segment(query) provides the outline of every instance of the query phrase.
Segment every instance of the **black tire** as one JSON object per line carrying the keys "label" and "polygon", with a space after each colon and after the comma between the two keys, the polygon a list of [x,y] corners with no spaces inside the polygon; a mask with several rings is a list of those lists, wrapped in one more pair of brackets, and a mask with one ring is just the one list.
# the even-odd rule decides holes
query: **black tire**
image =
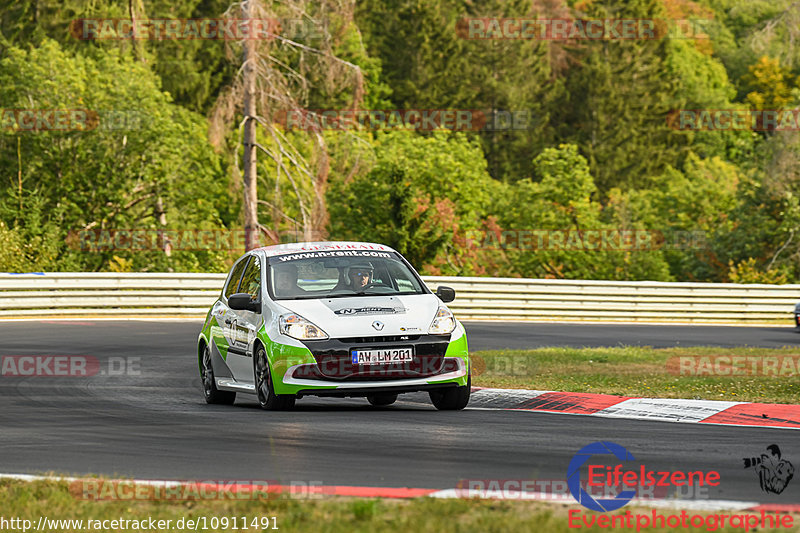
{"label": "black tire", "polygon": [[205,344],[201,364],[201,377],[204,395],[205,399],[208,404],[221,404],[230,405],[235,403],[236,393],[229,391],[222,391],[217,389],[214,377],[213,370],[211,363],[211,354],[209,346]]}
{"label": "black tire", "polygon": [[471,374],[465,386],[461,386],[439,390],[432,390],[428,392],[432,403],[439,410],[460,410],[465,408],[469,402],[471,389]]}
{"label": "black tire", "polygon": [[272,382],[271,372],[269,366],[266,353],[262,346],[258,344],[254,354],[254,369],[256,390],[259,402],[262,408],[266,410],[289,410],[293,408],[295,403],[296,397],[293,395],[281,395],[275,394]]}
{"label": "black tire", "polygon": [[396,394],[376,394],[367,396],[367,399],[370,404],[377,407],[383,407],[388,406],[396,402],[398,395]]}

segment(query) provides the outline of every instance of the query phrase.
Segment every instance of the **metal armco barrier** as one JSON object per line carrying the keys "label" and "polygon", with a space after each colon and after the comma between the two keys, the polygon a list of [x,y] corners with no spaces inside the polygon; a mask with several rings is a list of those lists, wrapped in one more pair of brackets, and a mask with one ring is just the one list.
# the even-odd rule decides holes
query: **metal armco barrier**
{"label": "metal armco barrier", "polygon": [[[462,277],[424,277],[432,291],[440,284],[456,289],[457,297],[449,306],[460,319],[601,321],[642,322],[754,323],[773,322],[791,324],[794,306],[800,299],[800,285],[785,285],[596,281]],[[9,274],[0,274],[0,317],[111,316],[156,316],[203,317],[224,283],[226,274],[164,273],[71,273]]]}

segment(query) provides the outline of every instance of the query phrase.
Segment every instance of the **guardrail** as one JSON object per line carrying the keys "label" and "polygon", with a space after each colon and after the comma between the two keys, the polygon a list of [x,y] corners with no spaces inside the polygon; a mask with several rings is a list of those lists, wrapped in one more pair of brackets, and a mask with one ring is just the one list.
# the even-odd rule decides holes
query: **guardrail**
{"label": "guardrail", "polygon": [[[795,304],[800,300],[800,285],[784,285],[599,281],[461,277],[423,277],[433,291],[439,285],[452,286],[458,295],[450,307],[460,319],[544,320],[647,322],[778,322],[790,325]],[[219,294],[226,274],[164,273],[74,273],[0,274],[0,317],[109,316],[161,316],[202,317]]]}

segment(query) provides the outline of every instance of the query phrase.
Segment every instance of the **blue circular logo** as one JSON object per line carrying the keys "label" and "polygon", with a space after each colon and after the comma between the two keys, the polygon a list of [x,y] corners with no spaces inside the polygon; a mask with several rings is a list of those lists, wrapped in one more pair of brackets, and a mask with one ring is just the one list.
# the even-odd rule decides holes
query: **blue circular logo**
{"label": "blue circular logo", "polygon": [[618,493],[613,499],[595,499],[584,490],[581,486],[580,468],[594,455],[613,455],[621,461],[635,460],[634,456],[623,447],[615,443],[606,441],[599,441],[587,445],[577,452],[570,462],[567,473],[567,481],[570,492],[578,503],[591,510],[602,512],[614,511],[626,505],[636,494],[636,490],[624,490]]}

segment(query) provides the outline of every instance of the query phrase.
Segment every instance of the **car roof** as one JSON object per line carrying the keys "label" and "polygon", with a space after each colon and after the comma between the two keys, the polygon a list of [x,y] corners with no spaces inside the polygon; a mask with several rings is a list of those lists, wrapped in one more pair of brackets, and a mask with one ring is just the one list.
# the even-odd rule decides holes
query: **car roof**
{"label": "car roof", "polygon": [[310,242],[288,243],[262,247],[251,250],[251,252],[262,252],[268,257],[272,257],[280,255],[301,252],[339,250],[371,250],[391,252],[395,252],[395,250],[388,246],[376,243],[345,241],[319,241],[317,242]]}

